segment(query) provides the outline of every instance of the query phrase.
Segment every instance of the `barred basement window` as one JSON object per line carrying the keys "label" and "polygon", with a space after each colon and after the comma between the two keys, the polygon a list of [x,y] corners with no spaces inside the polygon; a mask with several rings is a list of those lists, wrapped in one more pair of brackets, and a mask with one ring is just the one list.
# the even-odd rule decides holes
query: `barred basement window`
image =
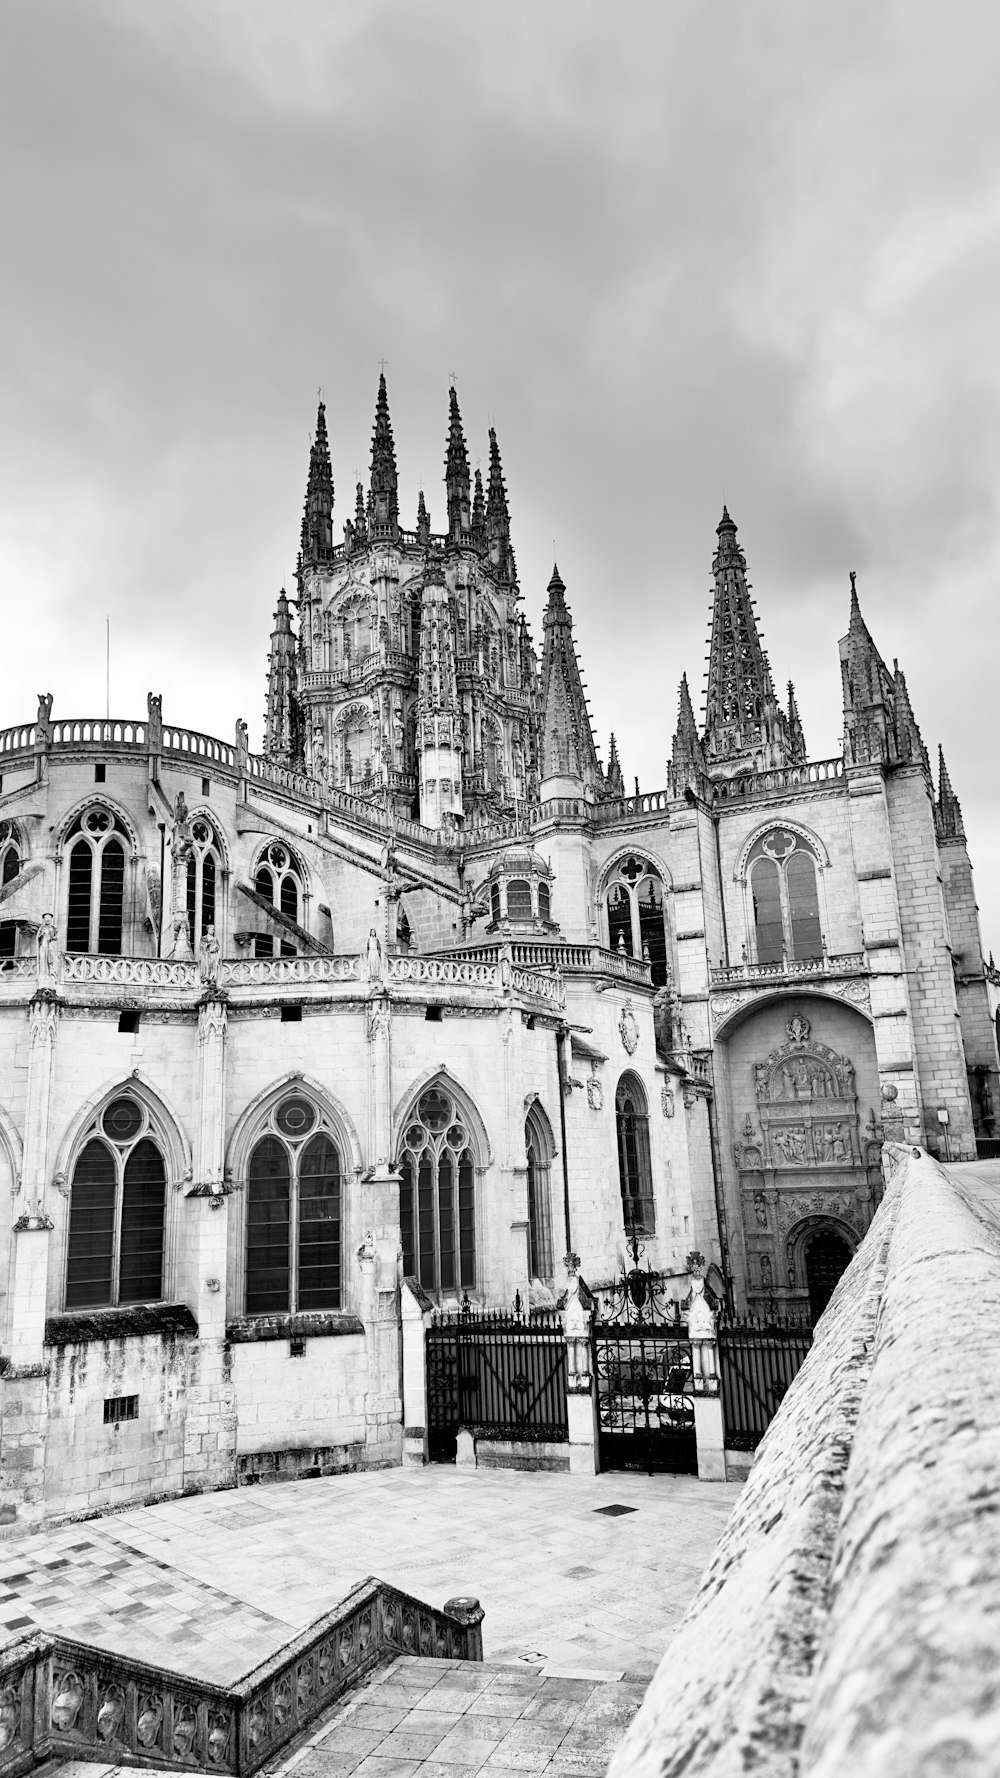
{"label": "barred basement window", "polygon": [[67,908],[66,948],[69,953],[95,953],[120,956],[123,946],[125,856],[125,832],[107,809],[97,807],[89,810],[73,824],[67,837],[70,841]]}
{"label": "barred basement window", "polygon": [[[301,866],[288,848],[276,842],[269,846],[258,864],[254,880],[255,891],[297,924],[303,924],[303,874]],[[288,939],[258,933],[254,942],[255,957],[293,956],[297,954],[295,944]]]}
{"label": "barred basement window", "polygon": [[334,1135],[320,1110],[309,1100],[299,1094],[284,1100],[270,1114],[264,1133],[251,1152],[247,1178],[246,1313],[270,1314],[340,1307],[341,1282],[341,1156]]}
{"label": "barred basement window", "polygon": [[624,1225],[627,1234],[652,1235],[655,1231],[655,1218],[646,1097],[641,1083],[634,1074],[626,1073],[620,1079],[616,1094],[616,1116],[619,1169]]}
{"label": "barred basement window", "polygon": [[404,1275],[415,1276],[423,1287],[434,1293],[456,1293],[476,1286],[474,1163],[469,1136],[449,1095],[439,1086],[426,1091],[419,1099],[414,1116],[404,1133],[401,1159],[400,1216]]}
{"label": "barred basement window", "polygon": [[138,1394],[105,1398],[103,1405],[103,1420],[105,1425],[116,1425],[122,1422],[138,1419]]}
{"label": "barred basement window", "polygon": [[65,1305],[68,1309],[160,1300],[162,1293],[163,1246],[165,1201],[165,1170],[145,1106],[124,1095],[106,1106],[95,1122],[75,1165],[72,1178]]}

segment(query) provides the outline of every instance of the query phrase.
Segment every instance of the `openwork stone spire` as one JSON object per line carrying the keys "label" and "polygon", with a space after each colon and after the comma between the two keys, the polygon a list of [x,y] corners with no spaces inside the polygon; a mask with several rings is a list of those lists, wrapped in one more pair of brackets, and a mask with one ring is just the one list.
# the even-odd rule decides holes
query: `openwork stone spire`
{"label": "openwork stone spire", "polygon": [[486,528],[489,553],[501,581],[514,587],[517,583],[516,565],[510,538],[510,519],[507,494],[495,429],[491,426],[489,430],[489,473],[486,512]]}
{"label": "openwork stone spire", "polygon": [[616,738],[613,731],[610,736],[609,762],[605,778],[607,793],[614,798],[622,797],[625,793],[625,786],[618,753]]}
{"label": "openwork stone spire", "polygon": [[939,786],[935,809],[936,824],[939,840],[965,839],[963,819],[961,807],[952,786],[943,751],[939,746]]}
{"label": "openwork stone spire", "polygon": [[395,450],[384,373],[380,373],[371,451],[370,499],[369,506],[369,531],[371,540],[395,539],[398,535],[398,480]]}
{"label": "openwork stone spire", "polygon": [[804,735],[796,699],[794,684],[790,679],[787,686],[788,704],[788,729],[792,764],[805,763],[808,757]]}
{"label": "openwork stone spire", "polygon": [[765,768],[791,763],[791,751],[787,719],[775,696],[768,661],[760,637],[747,582],[745,556],[737,541],[737,528],[725,507],[717,532],[719,543],[713,562],[715,585],[710,648],[704,747],[710,773],[721,776],[745,767]]}
{"label": "openwork stone spire", "polygon": [[[549,794],[597,794],[601,786],[601,774],[572,633],[572,619],[565,601],[565,587],[554,565],[543,622],[544,636],[541,676],[541,780],[550,782]],[[563,791],[555,786],[554,780],[563,781]]]}
{"label": "openwork stone spire", "polygon": [[672,793],[679,798],[688,787],[701,792],[706,771],[704,748],[698,733],[686,674],[683,674],[679,687],[677,728],[673,737],[671,762],[669,771]]}
{"label": "openwork stone spire", "polygon": [[264,748],[266,754],[283,764],[296,765],[301,764],[302,742],[297,691],[298,684],[296,642],[292,629],[288,598],[285,589],[279,592],[270,642]]}
{"label": "openwork stone spire", "polygon": [[425,826],[440,828],[462,813],[462,743],[451,608],[448,591],[441,568],[436,564],[427,570],[422,593],[417,721],[417,743],[420,773],[420,819]]}
{"label": "openwork stone spire", "polygon": [[448,536],[452,543],[465,541],[470,528],[470,475],[467,448],[455,388],[453,384],[449,391],[449,428],[445,464]]}
{"label": "openwork stone spire", "polygon": [[334,488],[327,430],[325,403],[320,399],[318,406],[316,429],[310,450],[310,456],[301,532],[301,553],[304,561],[314,563],[324,560],[332,549],[332,521],[334,502]]}
{"label": "openwork stone spire", "polygon": [[471,528],[471,541],[476,549],[486,549],[486,523],[484,493],[481,473],[478,467],[475,472]]}

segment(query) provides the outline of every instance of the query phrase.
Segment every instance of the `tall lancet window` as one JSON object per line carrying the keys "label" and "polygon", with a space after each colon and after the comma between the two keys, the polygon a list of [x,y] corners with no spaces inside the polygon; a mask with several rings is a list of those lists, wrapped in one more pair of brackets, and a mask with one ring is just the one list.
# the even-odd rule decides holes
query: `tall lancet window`
{"label": "tall lancet window", "polygon": [[123,949],[126,836],[117,819],[104,807],[88,809],[72,826],[67,837],[69,862],[66,927],[66,950],[71,953],[121,954]]}
{"label": "tall lancet window", "polygon": [[748,877],[751,893],[755,961],[760,964],[781,963],[783,959],[802,961],[821,958],[823,949],[815,851],[804,838],[789,830],[779,828],[757,840],[748,859]]}
{"label": "tall lancet window", "polygon": [[665,986],[669,976],[664,891],[663,882],[656,868],[642,857],[631,855],[620,860],[614,868],[605,893],[608,948],[649,962],[654,986]]}

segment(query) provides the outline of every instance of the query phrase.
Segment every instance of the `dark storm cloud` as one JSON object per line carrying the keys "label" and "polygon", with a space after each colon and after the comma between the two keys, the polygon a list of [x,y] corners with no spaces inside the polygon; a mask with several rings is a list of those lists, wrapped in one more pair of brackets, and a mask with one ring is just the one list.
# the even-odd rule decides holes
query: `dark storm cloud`
{"label": "dark storm cloud", "polygon": [[7,638],[0,721],[31,714],[27,684],[54,690],[57,713],[94,713],[103,706],[103,616],[112,615],[115,708],[134,714],[155,685],[170,716],[227,735],[242,712],[256,731],[273,594],[291,576],[316,385],[325,386],[341,522],[366,462],[378,358],[385,354],[407,518],[421,479],[438,520],[448,372],[455,368],[474,461],[494,416],[504,455],[526,602],[537,635],[554,540],[573,608],[602,748],[615,727],[626,773],[660,785],[682,668],[700,684],[712,547],[723,492],[742,530],[776,678],[795,677],[812,754],[837,751],[840,723],[836,639],[846,625],[848,567],[859,568],[865,613],[884,654],[901,658],[926,740],[942,738],[975,841],[983,903],[1000,864],[991,758],[997,562],[997,293],[1000,172],[992,89],[999,28],[988,5],[651,4],[360,5],[9,0],[0,20],[2,478],[0,532]]}

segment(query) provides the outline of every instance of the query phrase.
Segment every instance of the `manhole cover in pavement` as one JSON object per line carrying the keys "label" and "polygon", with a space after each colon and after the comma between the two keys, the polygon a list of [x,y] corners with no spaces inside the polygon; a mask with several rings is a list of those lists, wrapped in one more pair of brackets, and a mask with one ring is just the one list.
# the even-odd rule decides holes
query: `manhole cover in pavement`
{"label": "manhole cover in pavement", "polygon": [[605,1507],[594,1509],[595,1512],[606,1516],[619,1516],[637,1511],[635,1507],[617,1503],[613,1503]]}

